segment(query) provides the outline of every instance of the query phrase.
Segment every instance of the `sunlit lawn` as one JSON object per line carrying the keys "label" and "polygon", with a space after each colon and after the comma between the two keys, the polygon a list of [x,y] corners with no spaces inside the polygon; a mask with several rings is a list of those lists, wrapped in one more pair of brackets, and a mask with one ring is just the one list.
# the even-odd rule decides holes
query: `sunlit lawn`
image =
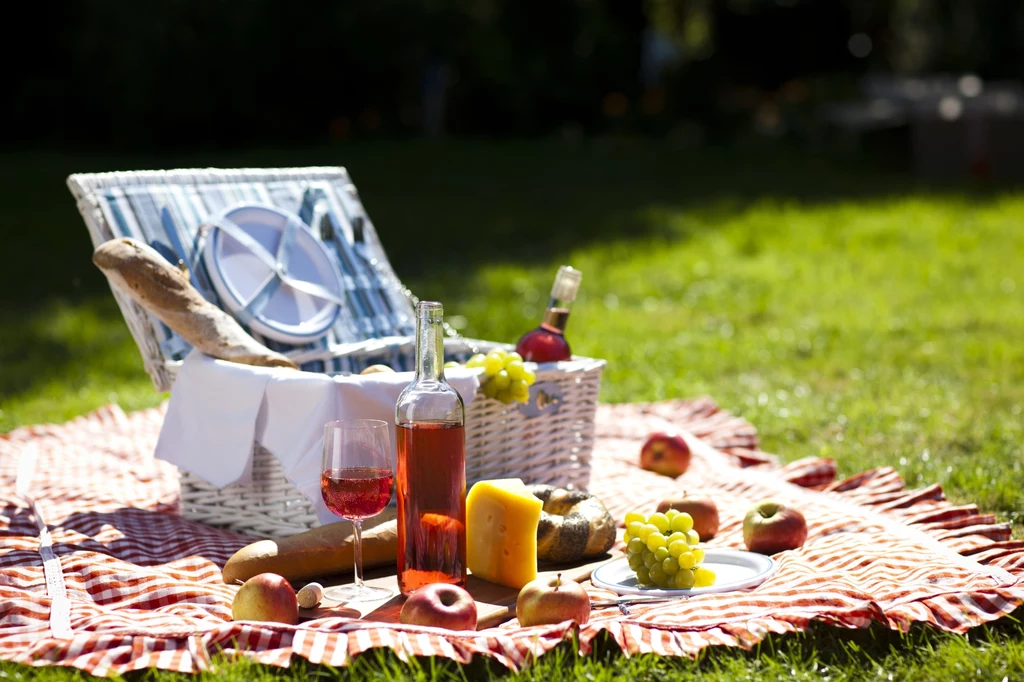
{"label": "sunlit lawn", "polygon": [[[615,403],[707,394],[758,426],[765,448],[789,460],[811,455],[835,457],[843,474],[883,465],[895,466],[913,486],[939,482],[956,502],[973,502],[1020,527],[1024,498],[1024,230],[1024,193],[920,189],[903,177],[789,152],[696,152],[636,144],[565,146],[556,143],[427,145],[393,143],[307,151],[160,159],[159,165],[348,164],[400,274],[419,295],[443,300],[448,314],[465,317],[464,334],[509,341],[538,320],[556,265],[567,261],[584,271],[584,286],[568,328],[576,352],[608,359],[601,398]],[[26,197],[7,210],[20,225],[34,218],[28,199],[46,198],[42,231],[61,240],[52,263],[17,281],[10,270],[0,277],[4,290],[17,292],[0,312],[0,431],[42,420],[62,420],[114,399],[127,409],[156,404],[164,397],[154,393],[115,305],[88,261],[89,243],[60,176],[72,170],[155,165],[148,159],[72,159],[52,156],[28,163],[25,157],[0,158],[0,177],[28,164],[32,172],[18,175]],[[540,660],[523,678],[659,679],[700,674],[715,679],[807,677],[920,679],[974,679],[1024,676],[1024,629],[1006,621],[964,639],[920,631],[907,639],[878,630],[849,634],[822,627],[807,635],[776,638],[756,652],[717,651],[697,662],[608,656],[578,661],[563,651]],[[360,675],[432,675],[388,660],[359,666]],[[225,673],[238,681],[264,674],[261,668],[229,666]],[[473,678],[487,671],[478,664],[462,671]],[[10,676],[27,673],[25,668],[2,667]],[[302,680],[318,671],[289,673]]]}

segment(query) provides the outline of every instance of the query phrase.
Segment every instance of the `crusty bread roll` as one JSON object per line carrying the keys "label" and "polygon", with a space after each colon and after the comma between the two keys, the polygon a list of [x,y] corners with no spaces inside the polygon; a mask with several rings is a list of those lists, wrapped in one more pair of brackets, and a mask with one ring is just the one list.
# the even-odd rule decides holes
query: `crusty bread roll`
{"label": "crusty bread roll", "polygon": [[[224,583],[242,581],[264,572],[276,573],[291,581],[303,581],[351,571],[353,567],[353,526],[347,520],[321,526],[292,536],[272,540],[261,540],[242,548],[229,559],[222,571]],[[394,564],[397,556],[397,523],[393,509],[364,522],[362,537],[362,555],[364,567]],[[376,524],[368,528],[365,524],[372,522]]]}
{"label": "crusty bread roll", "polygon": [[94,252],[93,260],[114,286],[161,320],[194,347],[209,356],[238,363],[252,365],[296,368],[296,364],[284,356],[265,347],[250,336],[232,317],[204,299],[191,284],[185,274],[170,264],[157,251],[146,244],[130,238],[119,238],[102,243]]}
{"label": "crusty bread roll", "polygon": [[615,542],[616,532],[614,519],[597,497],[581,491],[572,491],[547,485],[529,485],[528,490],[544,503],[538,525],[538,557],[543,560],[558,563],[576,561],[584,558],[597,556],[608,551]]}

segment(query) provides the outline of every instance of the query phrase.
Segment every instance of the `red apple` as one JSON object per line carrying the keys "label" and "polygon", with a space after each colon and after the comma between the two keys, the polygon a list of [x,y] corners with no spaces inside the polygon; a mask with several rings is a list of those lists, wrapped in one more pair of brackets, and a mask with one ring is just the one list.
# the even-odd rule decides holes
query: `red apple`
{"label": "red apple", "polygon": [[807,526],[805,518],[800,511],[772,500],[766,500],[759,503],[746,514],[743,525],[744,542],[748,550],[764,554],[772,554],[801,547],[807,536]]}
{"label": "red apple", "polygon": [[477,612],[476,605],[471,595],[464,589],[456,585],[441,583],[433,583],[420,588],[412,592],[408,597],[400,612],[400,622],[404,624],[438,627],[453,630],[475,630],[477,625]]}
{"label": "red apple", "polygon": [[582,626],[589,621],[591,605],[589,596],[580,584],[574,581],[562,581],[559,573],[553,578],[549,577],[536,579],[526,584],[519,593],[516,606],[517,617],[521,626],[527,626],[560,623],[571,619]]}
{"label": "red apple", "polygon": [[286,579],[274,573],[262,573],[249,579],[240,587],[232,602],[232,620],[266,621],[277,622],[294,625],[298,623],[298,606],[295,592]]}
{"label": "red apple", "polygon": [[642,447],[640,455],[640,468],[675,478],[684,473],[689,467],[691,456],[690,448],[684,439],[680,435],[662,433],[652,433]]}
{"label": "red apple", "polygon": [[671,498],[661,501],[656,510],[663,513],[668,510],[672,509],[689,514],[693,518],[694,524],[693,529],[696,530],[702,541],[711,539],[717,534],[719,527],[719,515],[716,503],[709,498],[690,497],[685,495],[681,498]]}

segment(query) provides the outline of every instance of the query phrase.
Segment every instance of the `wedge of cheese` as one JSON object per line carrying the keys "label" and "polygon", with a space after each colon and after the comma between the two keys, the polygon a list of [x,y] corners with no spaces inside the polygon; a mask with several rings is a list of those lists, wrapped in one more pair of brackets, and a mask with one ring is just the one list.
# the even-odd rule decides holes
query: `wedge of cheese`
{"label": "wedge of cheese", "polygon": [[469,491],[466,504],[467,534],[467,562],[470,572],[481,579],[519,589],[537,577],[537,529],[542,507],[542,501],[531,494],[521,479],[499,479],[477,482]]}

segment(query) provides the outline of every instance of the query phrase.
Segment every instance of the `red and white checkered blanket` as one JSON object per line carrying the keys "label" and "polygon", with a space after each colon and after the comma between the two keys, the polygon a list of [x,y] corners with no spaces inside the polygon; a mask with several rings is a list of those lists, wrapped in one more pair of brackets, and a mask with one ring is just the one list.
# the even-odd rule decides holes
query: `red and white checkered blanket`
{"label": "red and white checkered blanket", "polygon": [[[474,655],[490,656],[515,669],[571,636],[573,628],[563,625],[520,628],[515,620],[497,628],[466,634],[328,617],[296,626],[237,624],[229,619],[234,587],[222,584],[220,566],[249,539],[190,522],[175,514],[178,487],[176,470],[151,456],[163,414],[160,408],[127,415],[114,406],[60,425],[23,427],[0,438],[0,659],[38,665],[71,665],[101,676],[149,667],[191,672],[209,668],[212,653],[242,651],[262,662],[286,667],[294,655],[337,666],[369,648],[387,646],[402,655],[439,655],[466,662]],[[973,507],[948,504],[937,485],[909,492],[893,469],[869,471],[835,483],[833,463],[815,458],[781,466],[758,449],[754,428],[705,400],[600,407],[597,419],[598,437],[591,488],[620,520],[629,508],[647,509],[682,487],[715,497],[724,525],[710,546],[742,547],[741,517],[754,501],[770,496],[798,505],[809,521],[809,538],[802,549],[777,555],[778,574],[754,590],[695,597],[685,601],[631,607],[629,618],[614,608],[598,610],[579,632],[579,647],[585,654],[599,634],[606,631],[627,652],[690,655],[711,644],[750,646],[768,633],[800,630],[814,620],[854,629],[876,621],[900,630],[919,620],[956,633],[1009,612],[1024,600],[1024,542],[1011,540],[1010,528]],[[689,471],[676,482],[635,467],[640,441],[652,430],[685,427],[714,448],[699,448]],[[49,525],[41,538],[37,514]]]}

